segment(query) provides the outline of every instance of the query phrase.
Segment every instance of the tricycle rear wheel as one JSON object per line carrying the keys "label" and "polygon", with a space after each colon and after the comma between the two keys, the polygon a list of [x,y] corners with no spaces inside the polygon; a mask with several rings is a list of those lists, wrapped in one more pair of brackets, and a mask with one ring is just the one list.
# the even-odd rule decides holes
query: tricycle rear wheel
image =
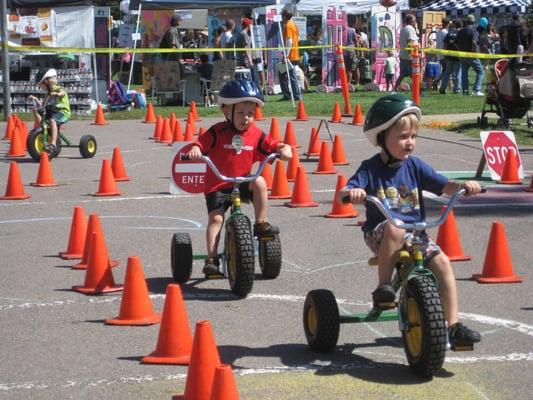
{"label": "tricycle rear wheel", "polygon": [[80,153],[83,158],[91,158],[95,155],[97,150],[97,146],[96,139],[91,135],[83,135],[79,143],[79,149]]}
{"label": "tricycle rear wheel", "polygon": [[334,349],[338,340],[340,329],[339,309],[334,295],[331,291],[323,289],[311,290],[307,295],[304,303],[303,318],[304,331],[309,346],[314,350],[320,352],[328,352]]}
{"label": "tricycle rear wheel", "polygon": [[225,251],[227,263],[227,270],[231,291],[236,295],[240,297],[246,297],[252,289],[254,278],[255,268],[253,236],[252,235],[250,222],[246,216],[242,215],[235,215],[226,223],[225,236]]}
{"label": "tricycle rear wheel", "polygon": [[282,264],[282,252],[281,243],[278,233],[271,240],[264,240],[258,239],[259,243],[259,263],[263,278],[268,279],[274,279],[279,276]]}
{"label": "tricycle rear wheel", "polygon": [[190,279],[192,272],[193,256],[191,239],[188,233],[175,233],[172,238],[171,247],[171,267],[173,279],[175,282],[184,283]]}

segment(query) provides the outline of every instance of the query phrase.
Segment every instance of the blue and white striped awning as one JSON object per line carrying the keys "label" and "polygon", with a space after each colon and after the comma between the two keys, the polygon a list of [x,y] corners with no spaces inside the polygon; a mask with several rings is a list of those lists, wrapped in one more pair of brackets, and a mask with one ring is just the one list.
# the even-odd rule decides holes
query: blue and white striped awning
{"label": "blue and white striped awning", "polygon": [[522,13],[526,12],[526,8],[531,5],[531,0],[436,0],[418,9],[423,10],[447,11],[452,15],[464,15],[477,12],[485,15],[489,14],[510,13]]}

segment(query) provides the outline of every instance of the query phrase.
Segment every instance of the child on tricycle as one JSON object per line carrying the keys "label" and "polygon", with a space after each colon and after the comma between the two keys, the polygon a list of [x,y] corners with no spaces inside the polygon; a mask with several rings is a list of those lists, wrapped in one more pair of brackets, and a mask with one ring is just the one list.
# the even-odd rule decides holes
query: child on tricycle
{"label": "child on tricycle", "polygon": [[[399,94],[392,94],[378,99],[368,111],[364,125],[364,132],[369,141],[376,147],[381,147],[381,152],[369,159],[364,161],[343,189],[339,191],[337,198],[339,202],[347,198],[353,203],[363,203],[367,195],[376,196],[395,218],[406,223],[425,220],[425,212],[423,190],[438,194],[451,195],[463,187],[469,196],[477,194],[481,191],[480,185],[474,181],[460,183],[449,180],[419,158],[411,156],[415,148],[421,114],[421,110],[416,104]],[[397,228],[387,220],[374,204],[367,203],[366,212],[366,221],[362,228],[366,243],[377,257],[378,267],[378,288],[372,293],[374,308],[393,308],[396,296],[391,281],[399,250],[409,238],[410,232]],[[424,232],[424,264],[436,275],[448,325],[448,336],[452,346],[468,346],[480,341],[480,334],[468,328],[459,322],[457,292],[454,274],[449,259]]]}

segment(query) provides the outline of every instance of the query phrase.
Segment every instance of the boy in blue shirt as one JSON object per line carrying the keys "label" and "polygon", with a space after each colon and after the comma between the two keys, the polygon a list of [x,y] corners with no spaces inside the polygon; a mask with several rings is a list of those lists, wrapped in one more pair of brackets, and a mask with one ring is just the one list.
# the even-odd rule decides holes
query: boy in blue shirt
{"label": "boy in blue shirt", "polygon": [[[378,99],[369,110],[365,119],[364,132],[366,136],[373,145],[381,147],[381,152],[363,162],[344,188],[338,192],[337,202],[347,195],[352,203],[363,203],[367,194],[378,197],[390,210],[394,217],[407,223],[425,219],[425,212],[423,190],[438,194],[451,195],[463,187],[470,196],[480,192],[480,185],[475,181],[467,181],[462,184],[449,180],[419,158],[412,156],[416,143],[421,112],[417,105],[401,94],[392,94]],[[395,300],[395,293],[391,285],[391,281],[397,255],[409,233],[391,225],[374,205],[368,204],[366,210],[366,221],[362,228],[366,243],[378,258],[378,288],[372,293],[374,306],[384,308]],[[437,277],[441,296],[445,311],[445,317],[449,327],[449,339],[453,346],[467,346],[480,341],[480,334],[468,328],[459,322],[457,292],[454,274],[449,259],[431,239],[426,235],[425,262]]]}

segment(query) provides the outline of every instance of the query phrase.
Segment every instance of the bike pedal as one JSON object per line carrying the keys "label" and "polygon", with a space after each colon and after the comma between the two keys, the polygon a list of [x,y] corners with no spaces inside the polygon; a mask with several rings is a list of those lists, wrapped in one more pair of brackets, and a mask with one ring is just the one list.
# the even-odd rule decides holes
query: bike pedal
{"label": "bike pedal", "polygon": [[397,307],[397,304],[394,302],[381,302],[383,303],[378,303],[374,305],[374,308],[380,310],[386,310],[393,309]]}
{"label": "bike pedal", "polygon": [[473,345],[462,345],[458,346],[456,345],[452,345],[451,348],[452,351],[456,352],[469,351],[473,351],[474,347]]}
{"label": "bike pedal", "polygon": [[275,236],[259,236],[258,239],[260,241],[271,241],[275,239]]}
{"label": "bike pedal", "polygon": [[224,277],[225,276],[221,273],[214,273],[212,274],[204,274],[206,279],[210,280],[217,279],[223,279]]}

